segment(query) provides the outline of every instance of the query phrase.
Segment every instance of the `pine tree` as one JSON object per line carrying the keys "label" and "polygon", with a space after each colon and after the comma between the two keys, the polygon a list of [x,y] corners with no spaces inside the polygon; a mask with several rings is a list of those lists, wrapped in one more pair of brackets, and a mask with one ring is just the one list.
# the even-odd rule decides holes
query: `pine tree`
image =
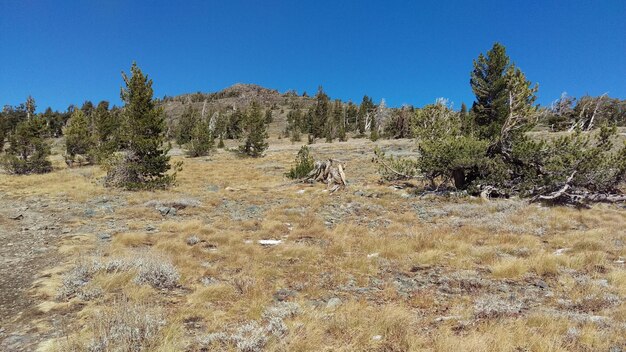
{"label": "pine tree", "polygon": [[340,100],[336,99],[334,103],[333,112],[333,123],[336,127],[335,126],[336,131],[336,135],[339,141],[347,141],[346,134],[346,117],[343,105]]}
{"label": "pine tree", "polygon": [[459,114],[459,118],[461,122],[461,130],[464,135],[472,135],[474,130],[473,125],[474,123],[471,115],[468,113],[466,104],[462,102],[461,107]]}
{"label": "pine tree", "polygon": [[[337,136],[338,132],[339,124],[343,114],[343,109],[340,100],[335,100],[332,107],[331,116],[326,120],[325,127],[325,134],[326,142],[333,142],[334,138]],[[345,129],[344,131],[344,138],[345,136]]]}
{"label": "pine tree", "polygon": [[87,155],[92,152],[93,142],[89,129],[89,124],[83,110],[75,110],[66,127],[64,133],[66,138],[65,139],[66,155],[69,160],[73,160],[76,155]]}
{"label": "pine tree", "polygon": [[295,160],[295,164],[286,175],[288,178],[295,179],[299,179],[304,177],[308,175],[314,168],[314,164],[315,162],[313,158],[310,154],[310,149],[306,145],[301,147],[299,151]]}
{"label": "pine tree", "polygon": [[187,144],[191,140],[193,128],[196,125],[199,118],[197,111],[193,107],[190,103],[187,107],[181,116],[178,123],[177,132],[177,136],[176,141],[180,146]]}
{"label": "pine tree", "polygon": [[268,144],[266,140],[268,137],[266,120],[261,110],[260,104],[258,102],[254,101],[251,106],[245,119],[245,132],[247,135],[244,144],[240,146],[240,151],[245,154],[252,157],[258,157],[262,156],[264,151],[268,148]]}
{"label": "pine tree", "polygon": [[6,137],[8,130],[8,122],[6,117],[5,116],[4,111],[0,112],[0,153],[3,150]]}
{"label": "pine tree", "polygon": [[474,68],[471,74],[470,84],[477,100],[473,103],[472,112],[477,129],[478,136],[481,138],[489,138],[496,135],[500,130],[507,115],[507,106],[508,98],[506,73],[509,67],[510,63],[509,57],[507,56],[505,47],[498,43],[494,43],[492,49],[487,52],[486,56],[481,53],[478,58],[474,61]]}
{"label": "pine tree", "polygon": [[265,118],[266,124],[269,124],[273,122],[272,110],[273,109],[269,108],[265,111]]}
{"label": "pine tree", "polygon": [[290,111],[287,115],[287,120],[286,135],[290,137],[291,142],[301,141],[301,137],[300,135],[302,127],[302,113],[299,107],[294,110]]}
{"label": "pine tree", "polygon": [[[46,141],[45,136],[47,132],[46,122],[41,118],[34,115],[34,110],[30,110],[30,118],[21,122],[16,126],[15,130],[9,137],[9,146],[3,159],[3,163],[6,170],[11,173],[18,174],[44,173],[52,171],[52,166],[50,162],[47,158],[50,154],[50,147]],[[34,107],[34,100],[32,100],[33,105]]]}
{"label": "pine tree", "polygon": [[196,123],[192,131],[191,138],[187,145],[188,151],[188,155],[192,157],[207,156],[214,147],[214,140],[213,135],[210,130],[210,122],[205,119],[199,119]]}
{"label": "pine tree", "polygon": [[353,103],[349,102],[347,107],[346,110],[345,116],[346,122],[346,130],[349,131],[353,131],[357,130],[358,118],[358,110],[357,106]]}
{"label": "pine tree", "polygon": [[245,113],[242,109],[237,109],[229,116],[226,128],[225,137],[228,139],[239,139],[243,133],[243,129],[245,120]]}
{"label": "pine tree", "polygon": [[358,118],[357,127],[360,138],[361,137],[365,136],[365,132],[367,128],[368,121],[371,117],[372,111],[373,113],[374,105],[372,99],[366,95],[364,95],[358,111]]}
{"label": "pine tree", "polygon": [[324,92],[322,86],[318,87],[318,92],[316,96],[316,103],[314,107],[309,132],[315,138],[319,138],[326,135],[326,123],[329,118],[331,110],[330,101],[328,96]]}
{"label": "pine tree", "polygon": [[[114,164],[108,169],[107,180],[109,185],[121,186],[131,190],[138,189],[148,189],[163,188],[173,183],[175,179],[175,174],[171,175],[165,174],[170,168],[168,152],[169,147],[164,147],[165,139],[165,119],[162,109],[157,107],[153,98],[152,81],[146,76],[134,62],[131,68],[131,76],[121,73],[126,87],[121,89],[121,98],[125,104],[123,112],[125,116],[128,141],[127,140],[128,155],[118,164]],[[180,163],[175,169],[180,169]]]}
{"label": "pine tree", "polygon": [[96,161],[101,162],[120,149],[121,139],[120,130],[122,127],[122,122],[118,113],[109,110],[109,103],[106,101],[101,101],[94,111],[92,120],[93,124],[93,133],[95,144],[95,150],[94,152]]}
{"label": "pine tree", "polygon": [[88,100],[84,102],[81,108],[88,120],[91,120],[92,114],[94,112],[95,108],[92,102]]}

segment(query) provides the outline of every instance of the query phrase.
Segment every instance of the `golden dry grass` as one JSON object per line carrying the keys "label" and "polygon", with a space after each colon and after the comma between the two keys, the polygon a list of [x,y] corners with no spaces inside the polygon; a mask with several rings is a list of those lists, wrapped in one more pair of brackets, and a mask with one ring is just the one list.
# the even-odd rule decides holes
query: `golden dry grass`
{"label": "golden dry grass", "polygon": [[[115,194],[127,202],[116,214],[88,219],[94,223],[112,220],[125,223],[127,230],[114,234],[110,242],[96,244],[75,238],[66,242],[69,267],[79,255],[104,262],[141,255],[157,255],[171,261],[180,274],[178,288],[160,289],[135,282],[136,271],[98,272],[89,283],[102,290],[102,295],[88,301],[75,297],[55,307],[66,310],[76,328],[65,337],[79,345],[99,333],[91,324],[101,309],[115,309],[121,297],[141,307],[149,306],[162,312],[165,324],[149,344],[151,350],[237,350],[236,343],[202,342],[211,333],[233,334],[247,322],[266,323],[265,311],[278,304],[279,292],[289,292],[279,300],[296,303],[302,308],[297,315],[284,318],[287,331],[279,337],[269,334],[263,351],[594,351],[622,345],[626,320],[626,270],[620,262],[626,255],[626,210],[617,206],[597,205],[591,209],[547,208],[517,200],[483,202],[470,199],[402,198],[399,191],[377,183],[376,166],[370,162],[372,144],[368,141],[312,145],[313,154],[319,158],[339,156],[348,162],[349,189],[330,195],[322,185],[294,184],[283,176],[299,148],[284,141],[273,145],[265,158],[248,159],[223,151],[207,158],[186,159],[176,186],[167,191],[130,193],[102,188],[96,180],[103,174],[95,168],[60,170],[48,175],[3,178],[0,189],[14,196],[72,197],[76,203],[103,194]],[[170,201],[180,199],[197,199],[202,205],[181,209],[175,217],[164,217],[145,203],[151,201]],[[40,294],[49,304],[55,301],[51,287],[42,283]],[[263,247],[256,242],[262,239],[283,240],[279,246]],[[51,270],[48,280],[60,285],[63,273]],[[408,146],[406,141],[383,141],[383,147]],[[41,346],[52,350],[64,347],[62,339]],[[478,307],[478,301],[493,299],[495,308]],[[333,308],[328,305],[329,300],[339,298],[342,302]],[[509,312],[504,307],[518,305],[523,308]]]}

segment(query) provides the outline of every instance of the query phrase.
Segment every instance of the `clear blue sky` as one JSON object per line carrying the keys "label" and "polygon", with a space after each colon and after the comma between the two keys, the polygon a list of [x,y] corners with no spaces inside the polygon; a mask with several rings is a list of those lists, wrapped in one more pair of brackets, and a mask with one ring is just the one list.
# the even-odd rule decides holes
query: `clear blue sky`
{"label": "clear blue sky", "polygon": [[291,89],[313,93],[320,84],[331,97],[360,102],[364,93],[378,101],[384,97],[392,107],[407,103],[419,106],[432,102],[438,97],[447,97],[459,107],[461,102],[471,103],[473,97],[469,84],[472,60],[496,41],[503,43],[512,59],[532,81],[540,83],[539,102],[546,105],[565,91],[574,96],[586,94],[598,95],[607,92],[613,97],[626,98],[626,0],[570,1],[295,1],[130,1],[114,0],[88,1],[0,0],[0,104],[19,104],[30,94],[36,99],[39,111],[48,106],[63,110],[71,103],[80,104],[87,99],[94,101],[107,100],[120,105],[121,70],[128,71],[133,59],[154,81],[155,94],[159,96],[201,91],[216,91],[238,82],[258,84],[283,91]]}

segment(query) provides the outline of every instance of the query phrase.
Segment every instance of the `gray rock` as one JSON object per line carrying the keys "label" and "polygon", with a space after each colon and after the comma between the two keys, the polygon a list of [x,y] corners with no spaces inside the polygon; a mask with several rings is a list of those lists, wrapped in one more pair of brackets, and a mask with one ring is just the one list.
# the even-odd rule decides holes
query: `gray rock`
{"label": "gray rock", "polygon": [[171,215],[169,216],[174,216],[178,213],[177,212],[176,208],[172,207],[160,206],[155,208],[164,216]]}
{"label": "gray rock", "polygon": [[274,299],[280,302],[285,301],[292,297],[296,297],[297,292],[292,290],[283,288],[284,289],[280,289],[273,295]]}
{"label": "gray rock", "polygon": [[536,286],[542,289],[546,289],[548,286],[546,282],[542,280],[538,280],[535,285]]}
{"label": "gray rock", "polygon": [[96,213],[93,209],[86,209],[84,212],[84,216],[89,217],[93,217]]}
{"label": "gray rock", "polygon": [[109,233],[98,233],[97,236],[98,239],[103,241],[107,241],[111,239],[111,234]]}
{"label": "gray rock", "polygon": [[329,299],[326,305],[326,308],[335,308],[341,305],[342,304],[342,300],[341,299],[337,297],[332,297],[334,298]]}

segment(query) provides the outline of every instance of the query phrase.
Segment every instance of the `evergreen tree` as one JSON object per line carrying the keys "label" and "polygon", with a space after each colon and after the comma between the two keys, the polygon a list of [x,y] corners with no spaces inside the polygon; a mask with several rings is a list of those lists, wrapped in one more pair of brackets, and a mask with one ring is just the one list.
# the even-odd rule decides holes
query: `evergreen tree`
{"label": "evergreen tree", "polygon": [[49,106],[43,114],[42,117],[45,120],[48,127],[49,133],[51,137],[56,138],[60,137],[63,133],[62,130],[66,123],[66,119],[64,114],[57,112],[59,111],[53,111]]}
{"label": "evergreen tree", "polygon": [[474,68],[471,74],[470,84],[477,100],[473,103],[472,112],[478,135],[481,138],[489,138],[497,135],[500,130],[507,115],[507,106],[508,98],[506,73],[510,64],[509,58],[506,54],[506,49],[500,43],[495,43],[492,48],[486,55],[480,54],[478,58],[474,61]]}
{"label": "evergreen tree", "polygon": [[358,118],[358,110],[357,106],[353,103],[349,102],[347,107],[346,110],[345,116],[346,122],[346,131],[353,131],[357,130]]}
{"label": "evergreen tree", "polygon": [[318,87],[318,92],[316,96],[316,102],[313,111],[310,127],[309,133],[312,134],[313,138],[319,138],[327,134],[326,123],[329,118],[331,110],[330,101],[328,96],[324,92],[322,86]]}
{"label": "evergreen tree", "polygon": [[374,105],[372,99],[365,94],[360,105],[358,112],[358,121],[357,126],[358,132],[360,137],[363,137],[367,128],[367,124],[370,119],[374,109]]}
{"label": "evergreen tree", "polygon": [[347,141],[346,132],[346,115],[344,110],[343,105],[339,99],[337,99],[334,104],[333,111],[333,123],[336,127],[336,137],[341,141]]}
{"label": "evergreen tree", "polygon": [[310,154],[309,148],[306,145],[301,147],[299,151],[295,160],[295,164],[286,175],[288,178],[295,179],[299,179],[304,177],[308,175],[314,168],[314,164],[315,162],[313,158]]}
{"label": "evergreen tree", "polygon": [[93,113],[93,134],[95,142],[95,149],[96,159],[99,163],[104,160],[116,151],[120,149],[121,141],[120,129],[122,128],[122,121],[120,121],[120,114],[116,111],[109,111],[109,103],[106,101],[101,101],[97,106]]}
{"label": "evergreen tree", "polygon": [[237,109],[229,116],[226,128],[225,137],[228,139],[239,139],[243,133],[243,129],[245,120],[245,113],[242,109]]}
{"label": "evergreen tree", "polygon": [[187,107],[181,116],[178,123],[177,132],[177,142],[180,146],[187,144],[191,140],[193,128],[196,125],[199,118],[197,111],[193,107],[191,103]]}
{"label": "evergreen tree", "polygon": [[247,114],[245,121],[245,129],[246,137],[243,145],[240,146],[240,151],[248,156],[257,157],[262,156],[264,151],[268,148],[268,144],[266,140],[268,137],[266,120],[261,110],[260,104],[254,100]]}
{"label": "evergreen tree", "polygon": [[265,116],[266,124],[269,124],[273,122],[272,110],[273,109],[269,108],[265,111]]}
{"label": "evergreen tree", "polygon": [[8,130],[8,122],[4,114],[3,110],[1,113],[0,111],[0,153],[3,150],[6,137]]}
{"label": "evergreen tree", "polygon": [[188,155],[192,157],[207,156],[214,147],[214,140],[213,135],[210,130],[210,122],[205,119],[199,119],[196,123],[192,131],[191,138],[187,145],[188,151]]}
{"label": "evergreen tree", "polygon": [[293,142],[302,140],[300,135],[302,128],[303,123],[302,122],[302,113],[299,107],[294,110],[290,111],[287,115],[287,119],[286,136],[290,136],[290,140]]}
{"label": "evergreen tree", "polygon": [[33,114],[30,118],[21,122],[16,126],[15,130],[9,137],[9,146],[3,161],[6,170],[11,173],[18,174],[44,173],[52,171],[52,166],[50,162],[47,158],[50,154],[50,147],[44,138],[47,132],[46,122],[42,118],[38,117]]}
{"label": "evergreen tree", "polygon": [[126,87],[121,89],[121,99],[125,104],[123,112],[126,121],[128,154],[119,164],[115,164],[109,168],[107,176],[109,185],[118,185],[130,189],[146,189],[163,188],[175,181],[175,175],[165,174],[170,168],[168,152],[169,147],[164,148],[165,138],[165,118],[161,108],[156,107],[153,97],[152,81],[144,74],[134,62],[131,68],[131,76],[121,73]]}
{"label": "evergreen tree", "polygon": [[73,160],[76,154],[85,155],[92,153],[93,141],[90,134],[88,122],[83,110],[75,110],[65,129],[65,144],[67,157]]}
{"label": "evergreen tree", "polygon": [[465,103],[461,103],[461,108],[459,114],[459,118],[461,122],[461,129],[464,135],[471,135],[473,132],[473,121],[470,115],[467,110],[467,107]]}
{"label": "evergreen tree", "polygon": [[94,104],[90,101],[88,100],[84,102],[81,108],[81,109],[89,121],[91,122],[92,113],[93,113],[95,109]]}

